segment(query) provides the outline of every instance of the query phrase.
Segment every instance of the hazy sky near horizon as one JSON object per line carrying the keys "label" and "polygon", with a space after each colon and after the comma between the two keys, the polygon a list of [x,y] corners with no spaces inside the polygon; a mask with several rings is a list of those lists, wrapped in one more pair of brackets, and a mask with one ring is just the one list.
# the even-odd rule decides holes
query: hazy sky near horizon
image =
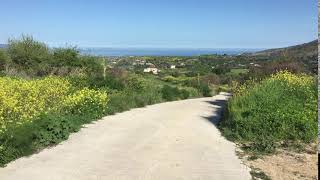
{"label": "hazy sky near horizon", "polygon": [[0,36],[0,43],[6,43],[8,38],[18,38],[22,33],[32,35],[35,39],[45,42],[52,46],[75,45],[79,47],[129,47],[194,48],[265,48],[280,47],[308,42],[317,38],[318,31],[317,26],[317,0],[185,0],[76,0],[0,0],[0,15],[1,19]]}

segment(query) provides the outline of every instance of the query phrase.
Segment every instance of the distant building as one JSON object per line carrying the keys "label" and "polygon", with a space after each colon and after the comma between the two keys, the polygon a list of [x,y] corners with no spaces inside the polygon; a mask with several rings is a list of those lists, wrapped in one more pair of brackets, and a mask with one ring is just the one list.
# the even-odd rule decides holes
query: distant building
{"label": "distant building", "polygon": [[171,65],[170,67],[171,69],[175,69],[177,67],[175,65]]}
{"label": "distant building", "polygon": [[158,69],[153,67],[148,67],[150,68],[146,68],[142,71],[145,72],[149,73],[152,72],[154,74],[159,74],[157,73],[161,71],[159,70]]}
{"label": "distant building", "polygon": [[253,63],[250,63],[251,66],[258,67],[263,67],[259,64]]}

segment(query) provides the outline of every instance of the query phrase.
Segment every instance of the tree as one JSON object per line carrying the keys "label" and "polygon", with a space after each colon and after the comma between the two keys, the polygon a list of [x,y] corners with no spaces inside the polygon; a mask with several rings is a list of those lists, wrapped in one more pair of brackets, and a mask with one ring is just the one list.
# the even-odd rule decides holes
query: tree
{"label": "tree", "polygon": [[8,52],[11,58],[13,63],[17,65],[21,68],[27,70],[31,70],[37,73],[41,68],[43,64],[47,64],[50,58],[49,48],[48,48],[46,44],[34,40],[32,36],[24,35],[19,39],[9,39],[8,44]]}
{"label": "tree", "polygon": [[53,60],[52,65],[56,67],[61,67],[65,66],[74,67],[78,67],[82,64],[80,64],[79,51],[75,48],[77,47],[71,47],[67,48],[58,48],[54,49],[53,54]]}
{"label": "tree", "polygon": [[93,56],[82,56],[80,59],[80,66],[85,69],[85,71],[88,75],[95,76],[103,76],[104,72],[104,68],[103,63],[104,63],[103,59],[98,58]]}

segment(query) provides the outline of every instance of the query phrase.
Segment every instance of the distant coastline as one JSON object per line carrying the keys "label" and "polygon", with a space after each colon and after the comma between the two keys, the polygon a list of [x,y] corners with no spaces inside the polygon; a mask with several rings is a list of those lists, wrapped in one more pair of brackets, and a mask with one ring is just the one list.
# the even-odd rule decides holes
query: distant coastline
{"label": "distant coastline", "polygon": [[261,50],[263,49],[217,49],[201,48],[197,49],[185,48],[79,48],[81,54],[87,55],[104,56],[196,56],[210,54],[217,54],[221,55],[225,54],[230,55],[237,55],[245,53],[251,53],[256,52]]}
{"label": "distant coastline", "polygon": [[[229,55],[237,55],[245,53],[254,53],[260,51],[265,49],[250,49],[232,48],[228,49],[224,48],[214,48],[216,49],[210,48],[104,48],[98,47],[88,48],[80,47],[79,50],[82,55],[106,56],[192,56],[209,55],[213,54],[224,55],[224,54]],[[0,48],[5,48],[9,45],[5,44],[0,44]]]}
{"label": "distant coastline", "polygon": [[6,44],[0,44],[0,48],[5,48],[9,45]]}

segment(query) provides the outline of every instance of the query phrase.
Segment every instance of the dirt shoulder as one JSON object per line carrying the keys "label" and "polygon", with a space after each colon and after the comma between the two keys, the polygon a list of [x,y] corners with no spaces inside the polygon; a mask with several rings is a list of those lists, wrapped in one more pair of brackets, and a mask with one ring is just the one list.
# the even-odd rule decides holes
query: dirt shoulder
{"label": "dirt shoulder", "polygon": [[240,150],[238,154],[242,157],[243,162],[252,169],[251,175],[253,173],[257,180],[258,178],[262,179],[283,180],[314,180],[318,179],[318,157],[316,149],[316,145],[312,145],[307,147],[304,151],[300,152],[295,152],[291,150],[287,150],[283,149],[279,150],[274,154],[270,155],[266,155],[259,157],[255,157],[253,158],[246,153],[245,153]]}

